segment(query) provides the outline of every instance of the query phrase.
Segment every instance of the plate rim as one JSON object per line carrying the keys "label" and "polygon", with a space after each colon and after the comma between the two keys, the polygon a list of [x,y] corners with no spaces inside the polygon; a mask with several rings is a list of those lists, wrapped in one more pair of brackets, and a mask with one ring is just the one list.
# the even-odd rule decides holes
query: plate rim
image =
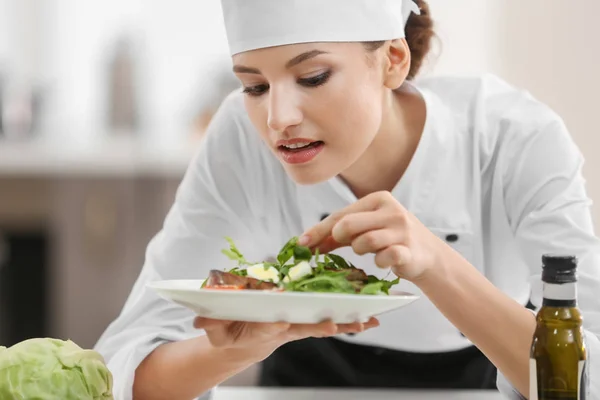
{"label": "plate rim", "polygon": [[404,291],[398,291],[390,290],[390,295],[366,295],[343,293],[309,292],[277,291],[243,289],[237,290],[227,290],[204,288],[190,289],[161,287],[157,284],[168,282],[182,282],[186,281],[203,283],[206,279],[165,279],[147,282],[146,286],[156,291],[176,291],[182,293],[208,293],[235,296],[247,295],[250,296],[268,296],[303,297],[332,297],[354,299],[363,299],[367,301],[386,299],[410,299],[417,300],[421,298],[419,295]]}

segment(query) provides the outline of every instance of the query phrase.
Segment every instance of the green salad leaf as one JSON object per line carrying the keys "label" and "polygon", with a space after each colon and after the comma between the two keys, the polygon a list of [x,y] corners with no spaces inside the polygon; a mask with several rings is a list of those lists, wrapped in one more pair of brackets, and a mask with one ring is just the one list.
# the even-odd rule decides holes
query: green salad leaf
{"label": "green salad leaf", "polygon": [[[392,281],[382,280],[372,275],[368,276],[341,256],[331,253],[321,255],[316,249],[314,255],[310,248],[298,244],[298,237],[293,237],[283,245],[277,256],[277,262],[262,262],[266,270],[273,266],[279,273],[279,286],[287,291],[306,292],[320,292],[371,295],[388,295],[391,287],[399,283],[399,278]],[[248,276],[246,267],[258,264],[249,262],[235,245],[232,239],[227,237],[230,248],[221,251],[230,259],[236,261],[238,265],[227,272],[240,276]],[[302,262],[307,262],[311,264],[312,272],[298,279],[289,279],[290,270]],[[363,279],[359,277],[367,277]]]}
{"label": "green salad leaf", "polygon": [[293,281],[286,285],[286,290],[304,292],[319,292],[342,293],[356,293],[357,289],[357,283],[350,281],[346,279],[347,273],[343,271],[325,271],[325,272],[304,278],[297,281]]}
{"label": "green salad leaf", "polygon": [[379,281],[376,277],[377,281],[372,281],[371,283],[367,283],[360,291],[361,294],[379,294],[381,293],[388,294],[391,287],[399,283],[399,278],[392,281],[380,280]]}
{"label": "green salad leaf", "polygon": [[329,259],[331,259],[335,266],[339,269],[347,269],[352,268],[348,264],[345,259],[338,255],[329,253],[331,254],[327,255]]}
{"label": "green salad leaf", "polygon": [[308,247],[296,245],[293,251],[294,261],[297,263],[301,261],[306,261],[310,262],[313,256],[313,255],[311,251]]}
{"label": "green salad leaf", "polygon": [[294,255],[294,250],[297,245],[298,239],[297,237],[293,237],[286,243],[280,251],[277,257],[278,262],[281,266],[285,265]]}
{"label": "green salad leaf", "polygon": [[232,260],[237,261],[239,266],[248,265],[252,265],[253,263],[247,261],[243,255],[236,246],[232,238],[226,237],[227,242],[229,243],[230,247],[229,249],[222,249],[222,253]]}

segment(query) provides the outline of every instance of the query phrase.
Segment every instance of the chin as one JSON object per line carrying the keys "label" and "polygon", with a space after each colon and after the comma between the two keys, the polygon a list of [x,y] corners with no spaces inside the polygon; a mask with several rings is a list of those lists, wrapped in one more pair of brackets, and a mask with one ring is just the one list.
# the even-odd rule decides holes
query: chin
{"label": "chin", "polygon": [[313,185],[321,183],[329,180],[334,177],[339,173],[336,172],[326,171],[316,166],[290,166],[288,165],[284,167],[289,177],[296,183],[300,185]]}

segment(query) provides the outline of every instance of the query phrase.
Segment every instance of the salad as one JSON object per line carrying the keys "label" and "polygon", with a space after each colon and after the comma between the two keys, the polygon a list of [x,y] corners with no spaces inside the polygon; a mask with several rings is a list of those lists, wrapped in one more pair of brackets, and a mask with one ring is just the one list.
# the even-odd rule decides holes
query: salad
{"label": "salad", "polygon": [[319,292],[373,295],[388,295],[391,287],[399,283],[399,278],[392,281],[380,279],[372,275],[367,275],[363,270],[356,267],[339,255],[329,253],[320,255],[317,248],[314,254],[308,247],[298,245],[298,237],[293,237],[283,246],[274,262],[261,262],[257,263],[248,261],[238,249],[231,238],[226,238],[229,244],[229,249],[222,250],[224,255],[237,262],[237,266],[227,271],[211,270],[202,287],[210,289],[253,290],[267,290],[301,292]]}

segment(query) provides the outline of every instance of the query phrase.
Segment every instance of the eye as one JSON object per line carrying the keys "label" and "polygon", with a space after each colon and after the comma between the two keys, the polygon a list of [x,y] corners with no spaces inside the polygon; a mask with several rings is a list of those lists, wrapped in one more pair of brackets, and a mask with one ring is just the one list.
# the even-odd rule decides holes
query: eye
{"label": "eye", "polygon": [[330,77],[331,75],[331,71],[327,71],[323,73],[312,77],[300,79],[298,81],[299,84],[306,87],[317,87],[322,85],[326,83]]}
{"label": "eye", "polygon": [[256,97],[260,96],[268,91],[269,87],[269,86],[265,84],[263,84],[259,85],[246,87],[245,86],[243,92],[248,95]]}

